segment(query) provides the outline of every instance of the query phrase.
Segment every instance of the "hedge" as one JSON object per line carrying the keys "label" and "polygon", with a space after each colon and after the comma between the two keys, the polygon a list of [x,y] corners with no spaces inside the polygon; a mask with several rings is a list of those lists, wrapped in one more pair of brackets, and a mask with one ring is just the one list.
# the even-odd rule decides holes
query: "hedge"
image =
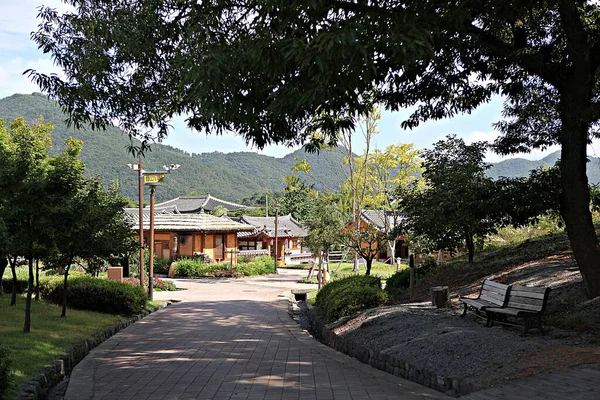
{"label": "hedge", "polygon": [[7,392],[10,386],[13,376],[12,377],[11,366],[12,362],[10,356],[9,350],[5,346],[0,345],[0,399],[4,398],[4,396]]}
{"label": "hedge", "polygon": [[315,306],[317,313],[328,321],[333,321],[343,317],[365,309],[377,307],[386,303],[388,298],[386,293],[381,288],[381,278],[372,276],[358,275],[336,280],[329,283],[322,288],[317,295],[315,301]]}
{"label": "hedge", "polygon": [[[386,280],[386,284],[385,291],[390,299],[393,299],[401,296],[410,286],[410,268],[406,268],[397,272]],[[434,271],[437,266],[436,260],[425,260],[424,262],[416,266],[415,271],[415,281],[420,280],[429,275]]]}
{"label": "hedge", "polygon": [[[67,306],[69,307],[113,314],[126,315],[136,314],[142,312],[148,299],[146,292],[139,286],[134,286],[116,281],[85,276],[79,276],[69,279],[67,287],[68,294],[67,299]],[[58,304],[62,304],[63,294],[63,276],[42,280],[40,283],[40,289],[42,297]]]}
{"label": "hedge", "polygon": [[261,275],[272,273],[274,273],[275,269],[274,260],[270,256],[266,256],[254,257],[251,261],[245,263],[241,262],[235,266],[235,271],[246,276]]}
{"label": "hedge", "polygon": [[386,284],[385,291],[390,298],[394,298],[398,297],[404,293],[406,289],[408,289],[410,285],[410,268],[405,268],[395,273],[386,280]]}
{"label": "hedge", "polygon": [[183,259],[178,261],[174,269],[174,275],[180,277],[196,277],[212,275],[218,271],[223,270],[224,266],[214,263],[206,264],[199,260],[187,259]]}
{"label": "hedge", "polygon": [[171,260],[157,257],[155,257],[154,262],[154,274],[162,274],[167,275],[171,264]]}
{"label": "hedge", "polygon": [[[27,291],[28,285],[28,280],[18,279],[17,280],[17,293],[23,293]],[[12,293],[12,278],[8,278],[10,279],[2,279],[2,285],[4,293],[8,293],[6,294]]]}

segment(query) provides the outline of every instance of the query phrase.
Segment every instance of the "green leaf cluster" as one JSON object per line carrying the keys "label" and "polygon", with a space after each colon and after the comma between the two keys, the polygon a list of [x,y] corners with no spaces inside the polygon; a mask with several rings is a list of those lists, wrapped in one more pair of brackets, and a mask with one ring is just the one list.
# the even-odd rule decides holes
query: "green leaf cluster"
{"label": "green leaf cluster", "polygon": [[185,259],[179,259],[175,267],[174,272],[175,276],[182,277],[196,277],[209,276],[223,269],[223,266],[215,263],[204,264],[201,260]]}
{"label": "green leaf cluster", "polygon": [[387,302],[387,295],[381,288],[381,278],[365,275],[357,275],[332,281],[323,287],[317,294],[315,301],[315,306],[317,313],[328,321],[334,321],[344,316],[348,316],[359,311],[380,306]]}
{"label": "green leaf cluster", "polygon": [[234,268],[235,272],[242,274],[245,276],[252,276],[270,274],[275,272],[274,261],[272,257],[265,255],[264,256],[254,257],[251,261],[247,262],[239,262]]}
{"label": "green leaf cluster", "polygon": [[[94,278],[86,276],[78,276],[69,279],[68,292],[68,306],[79,309],[122,315],[131,315],[140,313],[144,310],[148,297],[144,289],[139,286],[135,286],[111,280]],[[41,282],[41,292],[43,297],[51,302],[62,303],[63,299],[63,282],[62,277],[58,277],[51,279],[47,279]]]}

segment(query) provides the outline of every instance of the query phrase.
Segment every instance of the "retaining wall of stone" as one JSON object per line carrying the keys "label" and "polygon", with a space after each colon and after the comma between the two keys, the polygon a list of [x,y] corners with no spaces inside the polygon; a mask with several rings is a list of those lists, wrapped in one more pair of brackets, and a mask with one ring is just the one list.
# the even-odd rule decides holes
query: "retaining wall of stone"
{"label": "retaining wall of stone", "polygon": [[429,371],[400,358],[394,354],[367,348],[362,343],[357,343],[335,331],[354,317],[345,317],[335,322],[328,324],[324,323],[312,310],[307,310],[310,327],[309,332],[321,342],[341,352],[375,368],[439,391],[452,396],[459,397],[479,389],[479,385],[467,379],[454,378],[438,375],[433,371]]}
{"label": "retaining wall of stone", "polygon": [[30,379],[20,386],[20,400],[32,400],[45,399],[52,389],[62,381],[73,369],[80,361],[88,355],[90,351],[102,343],[115,334],[158,309],[152,310],[148,309],[143,313],[132,317],[125,321],[121,321],[109,327],[104,331],[96,334],[92,337],[84,340],[74,345],[70,348],[61,356],[45,368],[35,377]]}

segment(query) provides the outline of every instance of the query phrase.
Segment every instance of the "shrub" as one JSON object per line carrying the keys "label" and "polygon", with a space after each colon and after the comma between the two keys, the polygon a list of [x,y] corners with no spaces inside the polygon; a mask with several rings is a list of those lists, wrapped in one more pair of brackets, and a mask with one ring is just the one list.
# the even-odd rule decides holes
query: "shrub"
{"label": "shrub", "polygon": [[410,268],[405,268],[395,273],[390,277],[386,280],[386,284],[385,291],[389,298],[395,298],[400,296],[405,290],[409,288],[410,284]]}
{"label": "shrub", "polygon": [[[396,298],[402,295],[410,286],[410,268],[405,268],[395,273],[386,280],[386,284],[385,291],[390,299]],[[415,282],[431,274],[437,267],[437,262],[432,259],[427,259],[415,267]]]}
{"label": "shrub", "polygon": [[317,295],[315,301],[315,306],[319,315],[320,315],[328,321],[332,321],[359,311],[379,306],[383,304],[387,301],[387,295],[381,288],[381,279],[378,277],[359,275],[340,279],[333,281],[322,288]]}
{"label": "shrub", "polygon": [[159,258],[160,257],[155,257],[154,262],[154,274],[162,274],[167,275],[171,264],[171,262],[169,259]]}
{"label": "shrub", "polygon": [[4,396],[7,392],[10,386],[13,377],[11,369],[12,362],[9,351],[6,347],[0,345],[0,399],[4,398]]}
{"label": "shrub", "polygon": [[177,289],[176,285],[172,282],[160,279],[156,277],[154,277],[153,282],[153,288],[159,291],[176,291]]}
{"label": "shrub", "polygon": [[244,263],[238,263],[235,268],[235,271],[242,275],[249,276],[268,274],[274,272],[274,260],[269,256],[262,256],[253,258],[250,262]]}
{"label": "shrub", "polygon": [[221,265],[213,263],[210,264],[206,264],[199,260],[187,259],[183,259],[178,261],[174,270],[174,275],[181,277],[195,277],[213,275],[215,272],[224,269]]}
{"label": "shrub", "polygon": [[[113,314],[128,315],[139,313],[143,310],[148,299],[146,294],[143,288],[116,281],[81,276],[69,278],[67,290],[67,305],[70,307]],[[40,282],[40,288],[42,296],[48,300],[56,303],[61,304],[63,297],[62,277],[57,277],[46,280]]]}
{"label": "shrub", "polygon": [[[26,279],[19,279],[18,277],[17,282],[17,292],[18,294],[26,292],[28,287],[28,280]],[[10,279],[3,279],[1,283],[4,293],[12,293],[12,278],[8,278]]]}

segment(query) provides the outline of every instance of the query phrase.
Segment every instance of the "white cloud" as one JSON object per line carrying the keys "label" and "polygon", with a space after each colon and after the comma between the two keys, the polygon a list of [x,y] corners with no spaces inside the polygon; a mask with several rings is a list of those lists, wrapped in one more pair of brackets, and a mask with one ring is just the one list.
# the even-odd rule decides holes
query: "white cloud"
{"label": "white cloud", "polygon": [[[495,163],[510,158],[522,158],[530,160],[539,160],[556,151],[560,150],[560,146],[551,146],[545,150],[533,149],[528,153],[513,154],[508,156],[502,156],[490,151],[486,152],[485,161],[491,163]],[[487,142],[491,144],[499,137],[500,133],[493,130],[488,132],[478,131],[472,131],[465,135],[464,139],[467,144],[470,144],[474,142],[483,141]]]}
{"label": "white cloud", "polygon": [[0,99],[16,93],[21,93],[28,94],[34,92],[39,92],[40,90],[23,72],[28,69],[34,69],[45,74],[56,73],[60,74],[61,70],[53,64],[51,60],[47,58],[40,58],[33,60],[25,60],[21,57],[17,57],[4,62],[0,62],[0,81],[2,84],[0,87]]}
{"label": "white cloud", "polygon": [[11,0],[0,3],[0,51],[16,51],[31,50],[36,48],[35,44],[29,40],[30,33],[36,30],[40,21],[36,18],[39,12],[39,7],[43,5],[49,7],[55,8],[62,12],[72,10],[72,7],[65,4],[60,0]]}

